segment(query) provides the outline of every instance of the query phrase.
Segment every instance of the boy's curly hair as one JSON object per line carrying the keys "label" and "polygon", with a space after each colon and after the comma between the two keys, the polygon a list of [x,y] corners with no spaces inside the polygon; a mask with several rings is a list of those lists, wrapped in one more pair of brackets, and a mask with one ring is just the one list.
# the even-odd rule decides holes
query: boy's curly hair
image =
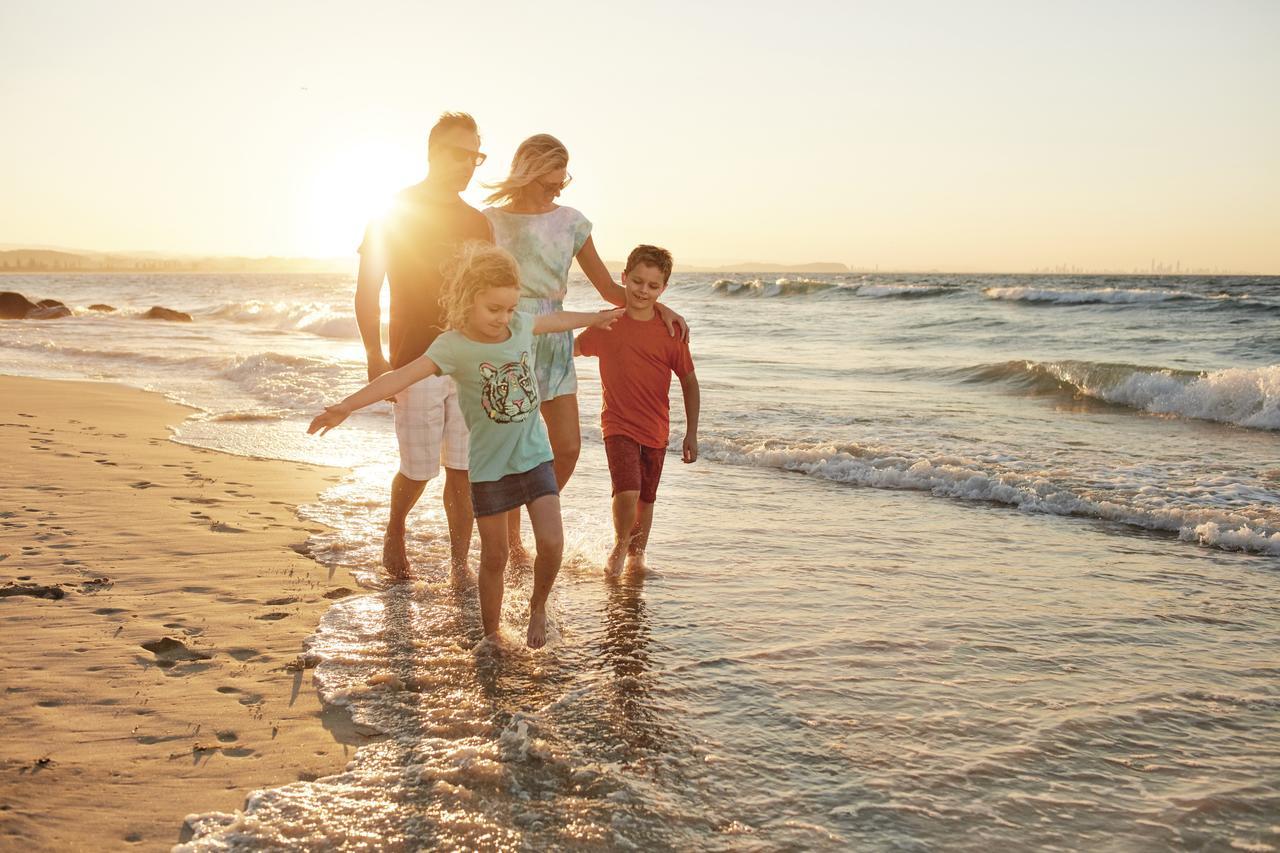
{"label": "boy's curly hair", "polygon": [[444,267],[444,286],[440,299],[448,328],[457,329],[463,328],[479,294],[493,287],[519,287],[519,269],[513,256],[505,250],[483,241],[468,241]]}
{"label": "boy's curly hair", "polygon": [[669,280],[673,267],[673,259],[671,253],[663,248],[643,243],[632,250],[627,259],[623,273],[630,273],[638,264],[645,264],[653,266],[659,269],[663,275],[664,284]]}

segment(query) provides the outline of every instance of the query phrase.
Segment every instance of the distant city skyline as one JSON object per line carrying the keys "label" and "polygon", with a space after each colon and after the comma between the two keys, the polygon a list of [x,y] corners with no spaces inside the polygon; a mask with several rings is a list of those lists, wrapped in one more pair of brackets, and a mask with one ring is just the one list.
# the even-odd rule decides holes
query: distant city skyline
{"label": "distant city skyline", "polygon": [[211,8],[149,0],[40,2],[12,0],[0,6],[0,108],[14,131],[0,135],[0,241],[209,256],[350,256],[367,221],[395,190],[424,176],[426,132],[442,109],[465,109],[477,116],[488,158],[463,198],[481,206],[487,183],[502,178],[518,141],[535,132],[552,132],[568,144],[574,181],[560,200],[586,213],[603,257],[623,257],[636,242],[657,242],[698,266],[781,258],[783,263],[826,261],[884,270],[1025,271],[1054,268],[1151,272],[1151,260],[1192,268],[1280,274],[1280,110],[1265,109],[1280,71],[1280,4],[1250,0],[1132,4],[1013,2],[899,4],[802,0],[784,6],[663,1],[630,6],[493,2],[480,20],[466,6],[388,2],[375,7],[288,0],[263,5],[234,0]]}

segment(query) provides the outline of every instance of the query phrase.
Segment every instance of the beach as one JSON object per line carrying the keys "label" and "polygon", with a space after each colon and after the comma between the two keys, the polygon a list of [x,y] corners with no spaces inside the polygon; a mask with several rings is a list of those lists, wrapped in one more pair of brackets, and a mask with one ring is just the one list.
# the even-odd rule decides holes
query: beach
{"label": "beach", "polygon": [[0,385],[0,683],[0,847],[11,849],[167,849],[180,840],[186,813],[239,807],[250,790],[334,773],[367,738],[353,727],[344,711],[321,706],[302,646],[323,612],[352,585],[306,556],[308,539],[320,526],[298,520],[295,510],[337,479],[336,471],[322,467],[236,456],[175,444],[168,431],[192,412],[155,394],[108,383],[2,377]]}

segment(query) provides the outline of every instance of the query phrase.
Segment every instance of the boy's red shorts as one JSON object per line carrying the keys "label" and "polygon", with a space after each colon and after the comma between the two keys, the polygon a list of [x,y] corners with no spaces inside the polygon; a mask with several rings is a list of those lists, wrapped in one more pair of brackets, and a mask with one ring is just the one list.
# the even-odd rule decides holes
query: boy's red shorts
{"label": "boy's red shorts", "polygon": [[655,503],[657,490],[666,454],[666,448],[653,448],[642,445],[628,436],[616,435],[603,438],[612,482],[613,494],[630,491],[640,491],[639,500],[648,503]]}

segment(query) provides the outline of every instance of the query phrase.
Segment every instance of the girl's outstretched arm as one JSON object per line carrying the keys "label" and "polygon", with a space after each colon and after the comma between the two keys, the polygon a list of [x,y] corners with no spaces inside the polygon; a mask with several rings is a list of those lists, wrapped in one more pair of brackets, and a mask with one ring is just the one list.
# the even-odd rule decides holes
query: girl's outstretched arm
{"label": "girl's outstretched arm", "polygon": [[342,423],[351,413],[373,403],[393,396],[416,382],[439,373],[439,368],[426,354],[395,370],[382,374],[358,391],[336,404],[325,408],[324,412],[314,418],[308,429],[308,434],[319,432],[323,434]]}
{"label": "girl's outstretched arm", "polygon": [[608,329],[626,312],[622,307],[596,312],[578,312],[560,311],[536,316],[533,327],[533,335],[560,332],[590,326]]}
{"label": "girl's outstretched arm", "polygon": [[[617,306],[625,306],[625,287],[616,283],[595,248],[592,237],[589,235],[576,257],[583,272],[605,301]],[[688,327],[683,317],[663,304],[657,303],[655,309],[671,335],[687,342],[689,335]]]}

